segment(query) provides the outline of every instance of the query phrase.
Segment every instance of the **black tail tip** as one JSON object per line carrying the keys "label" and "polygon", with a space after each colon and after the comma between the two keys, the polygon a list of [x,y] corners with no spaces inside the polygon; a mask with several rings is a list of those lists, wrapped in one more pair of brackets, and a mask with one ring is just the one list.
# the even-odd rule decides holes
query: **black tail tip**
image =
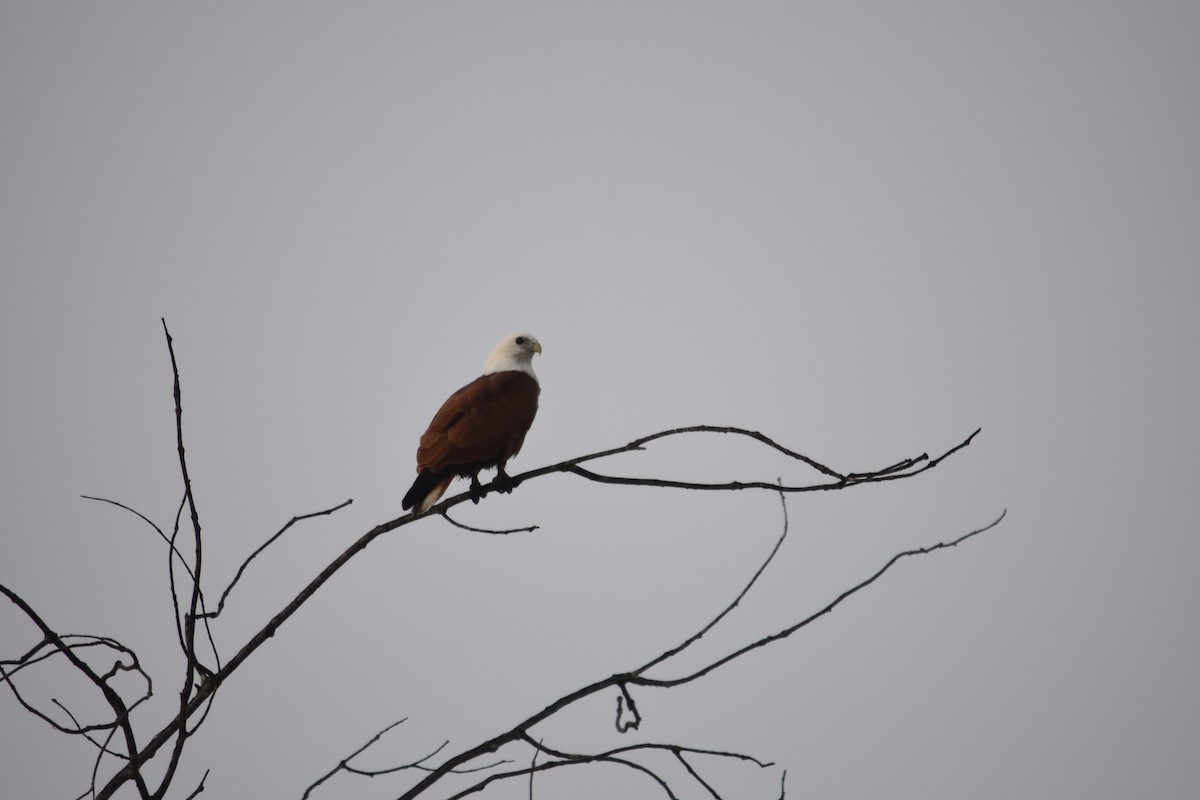
{"label": "black tail tip", "polygon": [[426,469],[420,472],[413,484],[402,500],[402,509],[406,511],[417,506],[440,481],[440,477],[430,470]]}

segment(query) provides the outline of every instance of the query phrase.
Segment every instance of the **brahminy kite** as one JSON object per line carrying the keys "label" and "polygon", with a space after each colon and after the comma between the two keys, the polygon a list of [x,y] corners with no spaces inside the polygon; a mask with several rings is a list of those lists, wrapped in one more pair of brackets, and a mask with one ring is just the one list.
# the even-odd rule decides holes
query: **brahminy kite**
{"label": "brahminy kite", "polygon": [[404,510],[414,507],[414,515],[423,514],[439,500],[455,477],[470,477],[472,499],[478,503],[480,491],[478,473],[484,469],[497,469],[496,485],[500,492],[509,492],[516,485],[504,471],[505,463],[519,451],[537,412],[540,387],[532,366],[533,354],[543,352],[539,341],[528,333],[515,333],[504,338],[494,349],[485,361],[482,375],[450,396],[444,403],[421,438],[417,453],[418,477],[401,502]]}

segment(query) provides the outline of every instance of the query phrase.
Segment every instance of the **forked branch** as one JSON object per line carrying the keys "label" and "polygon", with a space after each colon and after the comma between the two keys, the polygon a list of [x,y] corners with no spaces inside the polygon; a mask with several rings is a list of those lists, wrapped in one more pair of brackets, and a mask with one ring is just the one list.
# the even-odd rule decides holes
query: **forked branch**
{"label": "forked branch", "polygon": [[[692,778],[714,797],[721,797],[685,756],[690,752],[751,761],[762,768],[770,765],[746,755],[684,747],[677,744],[648,743],[619,748],[595,754],[570,754],[552,749],[533,737],[533,729],[579,701],[598,693],[614,689],[619,693],[616,727],[620,734],[637,727],[640,720],[629,686],[640,686],[668,689],[698,680],[722,666],[770,644],[789,637],[829,613],[840,604],[877,581],[903,559],[953,547],[997,526],[1006,515],[1003,511],[993,522],[944,542],[897,553],[870,576],[840,594],[820,610],[775,633],[756,640],[714,660],[703,667],[674,678],[657,678],[647,675],[649,671],[667,664],[717,626],[741,603],[777,555],[788,534],[786,493],[779,491],[783,513],[782,532],[767,556],[735,597],[696,632],[654,658],[629,671],[612,675],[561,697],[506,731],[445,760],[401,796],[401,800],[411,800],[423,795],[448,776],[471,768],[477,759],[511,745],[522,744],[534,748],[535,755],[529,767],[492,773],[449,797],[460,798],[478,792],[495,782],[523,777],[566,766],[604,762],[622,765],[643,773],[657,782],[668,798],[676,796],[668,781],[651,767],[637,761],[635,756],[643,752],[661,750],[672,751]],[[552,760],[538,762],[537,753],[551,756]]]}
{"label": "forked branch", "polygon": [[[163,329],[172,368],[176,447],[183,492],[173,526],[161,527],[139,512],[111,499],[93,498],[131,512],[153,528],[166,543],[176,633],[185,662],[176,713],[158,732],[143,742],[136,737],[131,714],[146,697],[128,703],[108,684],[117,671],[140,668],[130,650],[104,637],[67,637],[54,632],[20,596],[4,586],[0,590],[41,630],[43,641],[19,658],[0,662],[0,683],[6,683],[23,706],[63,732],[88,736],[99,750],[89,797],[106,800],[132,780],[142,798],[163,798],[178,765],[187,739],[203,721],[215,692],[333,576],[378,537],[437,513],[462,529],[489,534],[509,534],[536,530],[535,526],[504,530],[469,527],[450,518],[448,510],[473,498],[468,491],[443,500],[421,516],[403,515],[369,529],[337,556],[224,663],[216,652],[210,627],[225,608],[228,597],[250,566],[300,521],[334,513],[352,501],[295,517],[247,556],[212,611],[207,610],[203,588],[203,531],[185,449],[181,381],[173,340],[164,319]],[[876,580],[902,558],[950,547],[995,525],[999,520],[950,542],[898,554],[871,577],[836,598],[826,608],[773,635],[748,644],[696,671],[666,679],[646,674],[669,663],[725,619],[743,599],[777,553],[786,535],[786,494],[838,490],[914,477],[930,470],[972,443],[979,430],[933,459],[924,453],[895,461],[885,467],[866,471],[841,471],[787,447],[760,432],[734,427],[698,425],[656,432],[616,447],[569,459],[515,476],[513,482],[522,484],[552,473],[568,473],[596,483],[708,491],[770,490],[778,493],[784,510],[783,534],[743,590],[701,629],[634,670],[605,678],[564,696],[502,734],[447,759],[434,768],[427,765],[443,748],[398,769],[418,769],[428,774],[403,797],[416,797],[448,775],[492,768],[498,764],[481,757],[508,744],[532,747],[531,728],[581,699],[605,690],[617,690],[620,707],[617,726],[629,730],[641,722],[631,687],[670,687],[696,680],[732,660],[796,632]],[[605,473],[595,467],[606,458],[647,449],[654,442],[676,436],[715,434],[744,438],[816,471],[817,479],[805,484],[753,480],[709,483]],[[113,711],[111,722],[83,725],[62,705],[72,724],[64,723],[26,701],[12,679],[19,673],[43,662],[52,655],[64,657],[102,693]],[[705,752],[672,745],[631,746],[589,756],[565,754],[539,744],[529,768],[504,774],[521,775],[599,759],[649,773],[670,796],[669,786],[635,758],[656,747],[670,748],[681,765],[710,793],[716,794],[700,776],[689,756]],[[99,674],[80,654],[82,649],[103,646],[130,655],[131,660]],[[169,743],[169,756],[156,789],[149,789],[142,770]],[[107,756],[125,760],[101,788],[95,784],[101,760]],[[340,771],[364,773],[348,761],[377,741],[383,731],[311,787]],[[198,638],[202,624],[215,665],[201,663]],[[476,499],[500,488],[494,482],[484,486]],[[115,735],[123,739],[124,751],[110,743]],[[496,781],[500,773],[493,773],[475,785]],[[181,535],[191,546],[176,544]],[[192,793],[203,791],[203,780]],[[175,567],[182,566],[178,582]]]}

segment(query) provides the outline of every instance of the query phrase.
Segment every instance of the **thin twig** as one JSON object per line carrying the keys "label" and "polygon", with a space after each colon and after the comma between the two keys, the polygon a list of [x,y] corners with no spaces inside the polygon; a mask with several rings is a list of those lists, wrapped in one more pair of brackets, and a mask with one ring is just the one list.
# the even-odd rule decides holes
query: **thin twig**
{"label": "thin twig", "polygon": [[[186,559],[176,546],[175,539],[179,529],[179,520],[186,501],[186,494],[182,499],[176,514],[174,532],[170,537],[156,524],[139,511],[115,500],[89,495],[80,495],[81,498],[112,505],[136,516],[153,528],[168,546],[169,557],[168,564],[169,585],[174,609],[177,634],[181,650],[186,654],[183,626],[180,617],[174,570],[174,564],[177,559],[186,571],[189,578],[195,583],[195,575]],[[211,630],[206,622],[206,634],[219,668],[220,662]],[[201,606],[204,607],[204,597],[201,593]],[[200,617],[216,616],[202,613]],[[210,671],[200,665],[205,672]]]}
{"label": "thin twig", "polygon": [[675,749],[674,753],[677,759],[691,776],[697,782],[716,800],[723,800],[720,796],[710,784],[703,779],[679,749]]}
{"label": "thin twig", "polygon": [[251,561],[277,540],[288,530],[298,522],[321,516],[329,515],[352,504],[352,497],[335,506],[319,511],[292,517],[283,527],[250,554],[241,565],[230,583],[221,595],[217,609],[204,615],[209,618],[216,618],[222,612],[229,594],[241,578]]}
{"label": "thin twig", "polygon": [[120,502],[106,498],[88,495],[80,495],[80,498],[112,505],[138,517],[156,531],[187,570],[190,577],[194,579],[194,575],[182,554],[176,549],[170,539],[161,528],[142,513]]}
{"label": "thin twig", "polygon": [[902,559],[913,556],[924,555],[943,549],[950,548],[999,525],[1006,515],[1006,509],[993,521],[982,527],[969,532],[949,541],[901,552],[893,556],[874,574],[842,593],[822,609],[789,627],[764,637],[733,652],[688,675],[673,679],[655,679],[643,677],[640,673],[629,677],[629,682],[640,685],[669,688],[693,681],[738,658],[751,651],[788,637],[822,617],[829,614],[845,600],[874,583]]}
{"label": "thin twig", "polygon": [[[16,700],[30,713],[41,719],[59,732],[74,735],[83,735],[91,741],[90,733],[114,730],[120,726],[116,720],[88,725],[81,725],[71,712],[56,700],[50,700],[65,712],[75,725],[74,729],[62,724],[27,701],[18,689],[14,678],[19,672],[62,654],[56,645],[56,641],[73,650],[78,651],[93,648],[105,648],[115,652],[113,668],[103,675],[98,675],[99,679],[105,682],[118,670],[138,673],[146,681],[146,689],[133,703],[127,705],[130,711],[152,695],[152,679],[142,668],[135,652],[114,639],[87,635],[67,634],[58,636],[57,640],[45,638],[15,662],[9,661],[0,661],[0,683],[7,683]],[[119,658],[126,654],[131,660],[126,666]],[[114,752],[112,754],[124,758],[121,754]]]}
{"label": "thin twig", "polygon": [[529,770],[529,783],[528,790],[529,800],[534,800],[534,779],[536,772],[537,762],[537,758],[541,750],[542,740],[539,740],[533,749],[533,753]]}
{"label": "thin twig", "polygon": [[[66,644],[60,635],[55,632],[28,603],[7,587],[0,583],[0,591],[28,617],[41,631],[45,639],[52,643],[77,670],[85,675],[102,693],[115,715],[115,721],[124,736],[127,750],[131,757],[138,752],[136,737],[129,717],[130,709],[122,697]],[[150,793],[143,777],[139,771],[131,776],[135,781],[139,794],[144,798],[149,797]]]}
{"label": "thin twig", "polygon": [[[545,745],[543,739],[535,740],[526,733],[518,738],[534,749],[534,759],[529,767],[491,775],[451,796],[450,800],[455,800],[482,791],[492,783],[528,775],[531,781],[536,773],[567,766],[610,763],[635,769],[648,775],[656,781],[669,797],[675,797],[670,787],[664,779],[648,767],[635,761],[621,757],[641,752],[665,751],[671,754],[682,763],[693,779],[715,796],[714,790],[698,773],[686,759],[685,754],[707,756],[744,761],[765,769],[774,766],[773,762],[764,762],[751,756],[735,752],[693,748],[673,744],[643,743],[625,746],[594,754],[570,753]],[[536,759],[537,753],[543,753],[558,760],[538,764]]]}
{"label": "thin twig", "polygon": [[569,766],[593,763],[608,763],[626,767],[646,775],[656,782],[670,800],[680,800],[665,779],[649,768],[637,762],[613,756],[604,755],[602,756],[582,756],[577,759],[573,759],[548,762],[527,768],[492,774],[477,783],[449,796],[446,800],[460,800],[465,797],[481,792],[493,783],[514,778],[524,777],[528,774]]}
{"label": "thin twig", "polygon": [[782,511],[782,531],[773,548],[754,574],[733,601],[699,631],[675,647],[666,651],[637,670],[639,674],[673,657],[689,647],[710,631],[740,604],[776,556],[787,537],[789,530],[789,521],[785,494],[780,490],[780,499]]}
{"label": "thin twig", "polygon": [[195,790],[184,799],[187,800],[194,800],[194,798],[203,792],[205,788],[205,782],[211,770],[206,770]]}
{"label": "thin twig", "polygon": [[[700,425],[658,432],[618,447],[593,453],[527,472],[512,479],[518,484],[553,472],[578,474],[591,480],[617,484],[715,490],[767,489],[782,492],[825,491],[912,477],[928,470],[971,443],[978,430],[934,460],[924,455],[902,460],[883,469],[864,473],[842,473],[781,445],[761,433],[738,428]],[[204,605],[201,588],[201,528],[183,446],[179,373],[170,333],[163,319],[175,383],[177,445],[196,547],[189,612],[184,615],[184,641],[188,666],[178,714],[139,750],[130,748],[131,761],[115,774],[97,795],[100,800],[110,797],[130,779],[141,782],[140,768],[174,737],[178,736],[167,778],[172,772],[184,739],[188,736],[187,719],[203,709],[220,686],[318,590],[351,559],[378,537],[425,517],[406,515],[378,525],[365,533],[316,576],[292,600],[247,641],[228,662],[209,672],[196,657],[194,627]],[[617,454],[643,450],[647,444],[667,437],[695,433],[719,433],[747,437],[809,466],[833,481],[808,485],[783,485],[761,482],[706,484],[657,479],[608,476],[582,468],[583,464]],[[412,798],[441,778],[510,740],[527,728],[580,698],[622,683],[645,683],[644,679],[629,673],[604,679],[565,696],[510,731],[448,760],[405,795]],[[500,489],[493,481],[473,497],[467,492],[445,499],[433,508],[441,513],[459,504]],[[195,673],[201,673],[201,681],[194,683]]]}
{"label": "thin twig", "polygon": [[[106,744],[98,741],[91,736],[92,731],[104,731],[110,733],[116,727],[112,722],[100,725],[83,726],[72,712],[61,702],[56,698],[51,698],[51,702],[65,713],[71,719],[75,726],[74,730],[68,730],[64,732],[82,735],[86,739],[105,755],[110,755],[119,759],[128,759],[125,754],[108,749]],[[60,731],[64,728],[55,725]]]}
{"label": "thin twig", "polygon": [[[503,745],[522,739],[529,740],[529,729],[576,702],[603,690],[628,684],[661,687],[670,687],[696,680],[750,651],[787,637],[833,610],[839,604],[874,582],[900,560],[909,556],[928,554],[937,550],[955,546],[998,525],[1006,514],[1002,513],[995,521],[950,541],[903,552],[894,556],[875,574],[840,595],[822,610],[778,633],[761,639],[730,654],[687,676],[669,680],[647,678],[642,674],[652,667],[663,663],[661,656],[630,672],[612,675],[561,697],[514,727],[447,760],[434,772],[403,795],[401,800],[412,800],[449,772],[466,764],[485,753],[493,752]],[[479,785],[479,789],[499,776],[491,776]],[[777,546],[767,560],[773,559]],[[503,773],[508,776],[521,773]]]}
{"label": "thin twig", "polygon": [[184,487],[184,494],[193,532],[194,554],[191,573],[192,589],[188,610],[184,618],[184,653],[186,661],[179,701],[179,714],[185,721],[179,727],[168,763],[155,794],[157,799],[164,794],[172,781],[181,758],[185,742],[191,733],[186,724],[189,699],[193,696],[197,670],[208,677],[213,673],[200,664],[196,649],[195,625],[200,611],[202,594],[203,538],[198,509],[187,463],[182,418],[181,380],[171,334],[164,317],[161,321],[165,336],[173,374],[173,395],[175,407],[176,439],[179,467]]}
{"label": "thin twig", "polygon": [[447,510],[443,508],[438,511],[446,520],[456,527],[472,532],[493,535],[505,535],[517,533],[530,532],[538,530],[540,526],[534,525],[519,528],[505,529],[489,529],[473,527],[457,521],[450,516]]}
{"label": "thin twig", "polygon": [[[349,761],[359,755],[381,739],[385,734],[407,721],[407,716],[390,724],[379,731],[360,747],[337,764],[334,768],[314,782],[307,788],[302,796],[302,800],[307,800],[315,789],[338,772],[347,768]],[[425,758],[430,757],[440,750],[440,746],[437,751]]]}
{"label": "thin twig", "polygon": [[[620,691],[617,700],[617,708],[615,724],[617,731],[623,734],[640,727],[641,716],[637,709],[636,704],[630,692],[626,683],[622,682],[617,685]],[[629,720],[623,719],[627,708],[629,715]]]}
{"label": "thin twig", "polygon": [[[552,473],[574,474],[595,482],[620,485],[712,491],[737,491],[751,489],[778,491],[793,493],[839,490],[862,484],[879,483],[914,477],[935,467],[950,456],[968,446],[980,432],[979,427],[962,441],[932,460],[925,454],[901,460],[879,470],[842,474],[813,459],[782,446],[760,432],[731,427],[699,425],[664,431],[639,438],[619,447],[611,448],[532,470],[513,477],[512,482],[517,484]],[[810,466],[835,480],[823,483],[790,485],[761,481],[734,481],[722,483],[704,483],[664,479],[606,475],[584,468],[578,465],[620,454],[644,450],[647,443],[670,436],[706,432],[727,433],[751,438]],[[426,515],[452,507],[469,500],[477,500],[503,488],[494,481],[480,487],[473,498],[468,491],[444,500],[427,511]]]}

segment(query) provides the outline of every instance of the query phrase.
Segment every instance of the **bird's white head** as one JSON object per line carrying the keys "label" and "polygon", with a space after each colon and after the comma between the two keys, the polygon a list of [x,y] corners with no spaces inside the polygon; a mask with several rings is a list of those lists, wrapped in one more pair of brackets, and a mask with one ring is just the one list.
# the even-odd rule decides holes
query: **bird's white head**
{"label": "bird's white head", "polygon": [[542,347],[537,338],[527,333],[512,333],[499,342],[485,361],[483,371],[484,375],[505,371],[522,371],[537,379],[532,366],[533,355],[542,352]]}

